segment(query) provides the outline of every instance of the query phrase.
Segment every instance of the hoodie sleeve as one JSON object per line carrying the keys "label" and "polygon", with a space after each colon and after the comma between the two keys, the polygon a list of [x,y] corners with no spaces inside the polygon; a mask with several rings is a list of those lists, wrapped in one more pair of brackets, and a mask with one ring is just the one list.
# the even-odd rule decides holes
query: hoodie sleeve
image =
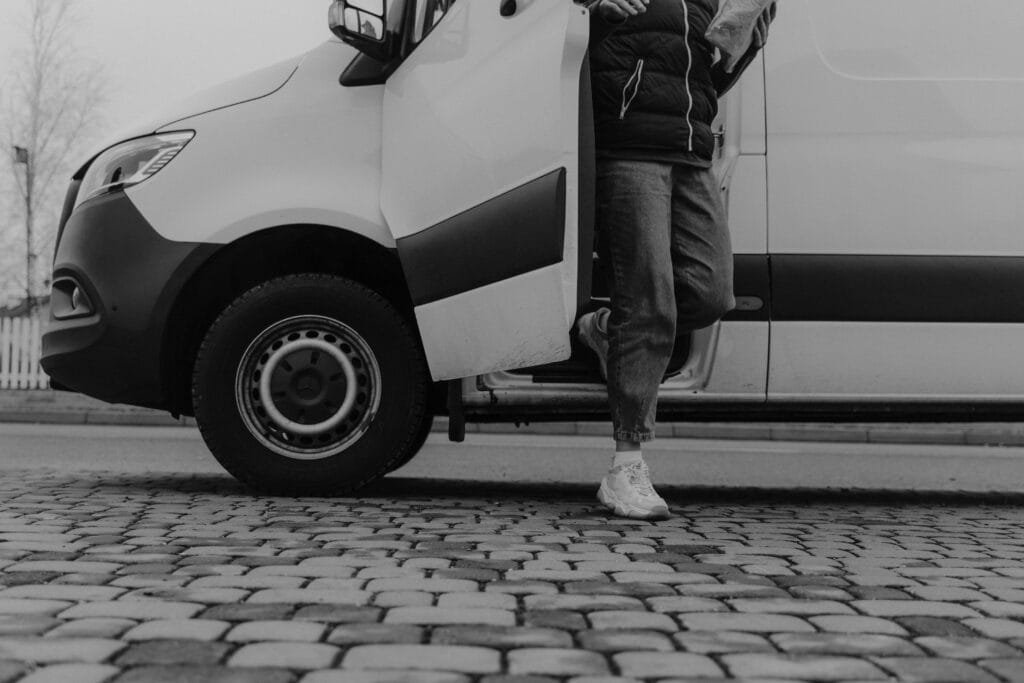
{"label": "hoodie sleeve", "polygon": [[724,96],[739,80],[745,71],[754,60],[760,51],[759,47],[752,45],[742,57],[738,61],[732,72],[725,71],[724,66],[724,60],[721,60],[712,67],[712,79],[718,98]]}

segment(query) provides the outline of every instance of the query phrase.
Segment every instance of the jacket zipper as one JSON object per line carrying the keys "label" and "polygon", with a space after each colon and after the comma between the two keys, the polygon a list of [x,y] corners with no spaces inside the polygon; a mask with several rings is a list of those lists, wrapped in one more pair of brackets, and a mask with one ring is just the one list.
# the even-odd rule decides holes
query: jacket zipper
{"label": "jacket zipper", "polygon": [[[641,84],[644,60],[639,58],[633,73],[624,86],[622,94],[622,101],[619,119],[624,119],[628,109],[637,95]],[[633,84],[632,94],[628,94],[631,84]]]}
{"label": "jacket zipper", "polygon": [[693,106],[693,97],[690,84],[690,77],[693,59],[692,51],[690,45],[690,33],[691,29],[690,25],[689,10],[686,0],[682,0],[684,15],[684,42],[686,46],[687,64],[685,79],[687,102],[686,119],[686,123],[688,130],[688,151],[693,153],[693,145],[694,131],[691,117]]}

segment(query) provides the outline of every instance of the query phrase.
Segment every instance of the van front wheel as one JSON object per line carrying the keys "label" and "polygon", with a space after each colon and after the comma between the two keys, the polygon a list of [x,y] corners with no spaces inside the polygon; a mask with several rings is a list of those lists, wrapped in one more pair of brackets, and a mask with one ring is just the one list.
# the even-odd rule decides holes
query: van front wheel
{"label": "van front wheel", "polygon": [[430,418],[427,407],[428,375],[420,347],[407,320],[381,295],[352,280],[327,275],[307,274],[277,278],[247,291],[223,311],[208,331],[199,350],[193,374],[193,401],[197,422],[205,441],[216,459],[236,478],[260,490],[280,495],[326,495],[350,492],[384,475],[421,445],[419,437]]}

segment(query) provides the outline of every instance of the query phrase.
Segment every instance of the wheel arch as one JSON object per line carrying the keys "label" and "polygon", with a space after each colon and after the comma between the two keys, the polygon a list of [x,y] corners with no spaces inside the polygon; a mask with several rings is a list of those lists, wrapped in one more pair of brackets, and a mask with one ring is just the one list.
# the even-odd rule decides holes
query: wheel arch
{"label": "wheel arch", "polygon": [[163,333],[160,374],[168,409],[175,414],[193,415],[190,387],[191,371],[202,338],[221,311],[241,294],[262,282],[277,277],[307,272],[315,272],[344,276],[371,288],[384,296],[415,324],[408,288],[397,254],[369,238],[347,230],[321,225],[299,224],[269,228],[224,245],[203,263],[181,289],[170,310]]}

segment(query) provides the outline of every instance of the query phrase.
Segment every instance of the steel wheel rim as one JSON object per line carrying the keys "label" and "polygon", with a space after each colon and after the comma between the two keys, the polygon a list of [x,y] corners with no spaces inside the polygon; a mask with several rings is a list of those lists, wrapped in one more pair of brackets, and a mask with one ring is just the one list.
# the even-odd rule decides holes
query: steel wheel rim
{"label": "steel wheel rim", "polygon": [[379,363],[365,339],[349,326],[335,319],[323,316],[306,315],[293,317],[273,324],[258,335],[244,352],[236,370],[235,389],[237,408],[247,429],[262,445],[285,457],[298,460],[320,460],[345,451],[367,431],[379,408],[381,380]]}

